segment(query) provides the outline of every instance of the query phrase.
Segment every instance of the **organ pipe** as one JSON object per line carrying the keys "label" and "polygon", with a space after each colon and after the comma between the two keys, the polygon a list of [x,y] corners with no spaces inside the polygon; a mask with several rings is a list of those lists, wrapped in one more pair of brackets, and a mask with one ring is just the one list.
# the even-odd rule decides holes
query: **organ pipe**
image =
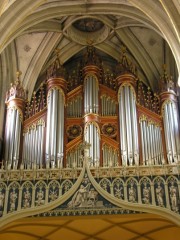
{"label": "organ pipe", "polygon": [[16,102],[14,100],[14,106],[8,108],[7,115],[6,133],[5,144],[5,165],[8,169],[13,168],[13,169],[17,169],[19,158],[20,139],[21,135],[21,134],[22,114],[20,108],[16,106]]}
{"label": "organ pipe", "polygon": [[168,162],[171,164],[173,163],[177,163],[178,162],[178,158],[180,158],[180,152],[179,147],[180,149],[179,142],[178,124],[177,121],[178,123],[177,117],[178,119],[177,109],[174,102],[170,100],[168,100],[164,102],[162,107],[164,124],[165,138],[167,153]]}
{"label": "organ pipe", "polygon": [[33,167],[36,168],[42,167],[43,148],[44,136],[44,129],[45,125],[44,120],[40,119],[37,123],[32,124],[29,128],[24,130],[23,138],[23,163],[25,168],[29,169],[30,167],[33,168]]}
{"label": "organ pipe", "polygon": [[[123,84],[119,89],[119,114],[120,130],[121,146],[121,150],[123,165],[130,165],[132,166],[134,164],[138,165],[139,163],[138,139],[137,128],[137,127],[136,106],[132,88],[129,84]],[[131,124],[131,122],[133,118],[133,122]]]}
{"label": "organ pipe", "polygon": [[50,86],[50,88],[48,92],[49,98],[47,112],[47,122],[46,143],[46,161],[48,165],[50,163],[52,168],[62,165],[62,161],[64,153],[64,111],[65,101],[64,92],[63,88],[64,88],[66,83],[64,79],[59,78],[57,79],[49,79],[48,82],[48,86]]}
{"label": "organ pipe", "polygon": [[163,155],[162,136],[160,126],[157,125],[153,122],[148,120],[143,116],[144,117],[140,117],[140,121],[141,139],[142,150],[143,164],[149,165],[160,164],[161,164],[165,161],[163,159]]}

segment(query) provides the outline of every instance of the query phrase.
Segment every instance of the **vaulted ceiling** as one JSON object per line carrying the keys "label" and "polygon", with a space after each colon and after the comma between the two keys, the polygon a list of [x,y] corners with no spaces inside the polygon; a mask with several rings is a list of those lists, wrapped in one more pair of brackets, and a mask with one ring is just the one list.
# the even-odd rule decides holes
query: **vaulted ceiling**
{"label": "vaulted ceiling", "polygon": [[42,81],[45,77],[46,68],[51,64],[55,57],[54,49],[60,48],[60,59],[62,64],[69,64],[71,57],[74,62],[83,55],[83,52],[87,45],[93,45],[101,56],[104,61],[112,65],[119,60],[122,46],[126,46],[128,56],[137,67],[139,78],[152,88],[155,92],[158,91],[158,85],[159,77],[162,72],[162,65],[166,62],[168,72],[173,75],[176,83],[180,72],[180,23],[179,18],[180,8],[180,4],[179,0],[116,0],[80,0],[76,1],[64,0],[35,0],[37,1],[28,0],[24,1],[14,0],[9,1],[1,0],[0,11],[0,99],[1,106],[0,111],[0,136],[2,136],[2,121],[4,114],[4,99],[6,90],[15,79],[17,69],[22,72],[21,79],[24,87],[29,90],[29,99],[36,85],[37,80]]}

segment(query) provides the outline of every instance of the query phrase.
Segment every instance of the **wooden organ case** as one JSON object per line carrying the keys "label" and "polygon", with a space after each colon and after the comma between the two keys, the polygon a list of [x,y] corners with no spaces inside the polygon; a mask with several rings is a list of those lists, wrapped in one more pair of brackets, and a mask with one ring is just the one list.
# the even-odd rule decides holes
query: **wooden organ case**
{"label": "wooden organ case", "polygon": [[[58,58],[50,67],[47,73],[47,80],[40,87],[38,91],[33,93],[33,96],[30,102],[26,101],[25,90],[20,86],[19,75],[18,79],[8,92],[6,101],[7,109],[5,144],[5,152],[3,165],[9,169],[16,169],[20,167],[27,169],[40,168],[62,168],[82,167],[82,142],[90,143],[89,160],[90,167],[149,166],[178,163],[180,159],[180,151],[178,111],[176,96],[172,80],[167,75],[165,71],[161,79],[160,95],[154,94],[150,89],[137,78],[136,69],[128,60],[124,52],[114,72],[105,72],[101,60],[96,54],[94,49],[90,47],[84,57],[76,72],[72,76],[68,76],[64,68],[60,64]],[[11,137],[12,141],[8,141]]]}

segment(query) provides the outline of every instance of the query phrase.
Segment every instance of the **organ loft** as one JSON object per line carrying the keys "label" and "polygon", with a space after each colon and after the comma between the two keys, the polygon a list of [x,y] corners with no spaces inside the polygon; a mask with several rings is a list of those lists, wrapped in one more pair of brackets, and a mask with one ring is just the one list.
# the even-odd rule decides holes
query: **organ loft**
{"label": "organ loft", "polygon": [[1,178],[0,185],[0,217],[6,222],[10,221],[11,217],[31,216],[35,214],[42,216],[60,216],[67,213],[75,215],[77,210],[87,215],[90,208],[93,214],[107,212],[121,214],[136,211],[158,213],[174,221],[180,221],[179,213],[180,209],[179,203],[180,187],[179,175],[180,151],[180,142],[179,115],[177,102],[176,87],[172,79],[168,74],[165,65],[161,76],[158,92],[153,92],[150,87],[139,78],[136,66],[130,61],[124,48],[121,53],[121,57],[112,68],[107,68],[94,46],[88,46],[84,52],[82,58],[75,62],[68,69],[68,64],[62,65],[60,60],[61,52],[57,50],[55,59],[49,66],[43,81],[37,84],[31,99],[28,101],[28,91],[22,87],[20,71],[17,74],[17,78],[8,91],[5,98],[6,110],[3,155],[0,173]]}

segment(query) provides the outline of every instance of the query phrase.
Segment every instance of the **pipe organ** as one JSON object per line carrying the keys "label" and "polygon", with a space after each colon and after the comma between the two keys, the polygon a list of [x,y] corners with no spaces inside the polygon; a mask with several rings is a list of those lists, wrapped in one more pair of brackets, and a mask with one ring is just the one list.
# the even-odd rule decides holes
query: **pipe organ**
{"label": "pipe organ", "polygon": [[34,123],[29,127],[25,129],[24,128],[23,139],[23,154],[22,161],[24,164],[25,169],[38,168],[42,168],[43,164],[43,151],[44,137],[44,133],[45,123],[43,119],[41,119],[36,123]]}
{"label": "pipe organ", "polygon": [[144,116],[140,117],[140,123],[141,139],[142,153],[142,157],[143,165],[161,165],[165,163],[164,158],[162,140],[162,130],[160,126],[152,121],[153,120],[149,120],[143,115]]}
{"label": "pipe organ", "polygon": [[76,96],[74,98],[69,100],[67,104],[67,117],[70,118],[77,118],[82,117],[82,96],[80,95]]}
{"label": "pipe organ", "polygon": [[174,163],[178,163],[179,160],[180,162],[180,145],[179,132],[178,119],[177,108],[174,102],[170,100],[166,100],[163,104],[162,108],[164,128],[166,142],[166,146],[168,162],[171,164]]}
{"label": "pipe organ", "polygon": [[101,114],[103,116],[112,116],[116,115],[116,101],[107,95],[102,95],[101,98],[101,109],[102,107]]}
{"label": "pipe organ", "polygon": [[97,78],[93,75],[87,75],[84,80],[84,113],[86,114],[90,113],[94,113],[98,114],[99,109],[98,92],[98,82]]}
{"label": "pipe organ", "polygon": [[15,83],[7,93],[6,102],[7,106],[4,156],[3,166],[7,169],[15,169],[19,168],[24,169],[61,168],[81,168],[83,156],[82,146],[84,141],[90,144],[89,155],[89,164],[90,168],[109,167],[139,167],[142,165],[152,166],[166,164],[177,164],[180,160],[180,148],[178,111],[175,91],[170,87],[163,88],[167,85],[167,78],[161,78],[160,81],[164,84],[160,88],[160,93],[154,95],[150,89],[138,79],[135,70],[129,62],[124,54],[116,69],[106,72],[100,59],[93,48],[89,48],[82,61],[77,67],[77,71],[73,70],[73,78],[65,72],[64,68],[56,60],[50,68],[47,75],[47,79],[34,95],[31,101],[27,101],[26,93],[20,83],[19,76]]}
{"label": "pipe organ", "polygon": [[109,145],[105,144],[104,143],[102,148],[103,154],[103,166],[106,167],[117,167],[119,165],[118,162],[118,151],[119,150],[115,149]]}
{"label": "pipe organ", "polygon": [[47,121],[46,142],[46,165],[50,164],[52,168],[60,166],[62,166],[62,161],[64,154],[64,116],[65,98],[63,88],[65,85],[65,80],[61,78],[56,78],[58,79],[49,79],[47,82],[49,88],[47,98]]}
{"label": "pipe organ", "polygon": [[82,149],[81,145],[77,145],[79,146],[76,146],[72,149],[69,150],[67,154],[67,160],[66,167],[69,168],[78,168],[82,167],[82,158],[81,160],[82,154]]}
{"label": "pipe organ", "polygon": [[9,168],[13,167],[13,169],[17,169],[17,168],[19,157],[20,138],[21,132],[22,116],[19,110],[14,106],[15,107],[10,107],[7,112],[7,129],[6,135],[7,133],[7,139],[5,153],[5,158],[7,167]]}
{"label": "pipe organ", "polygon": [[26,93],[24,90],[21,86],[20,81],[20,77],[21,73],[17,71],[17,79],[14,84],[11,84],[11,89],[7,92],[6,97],[7,110],[6,115],[5,144],[4,163],[3,163],[7,169],[17,169],[19,162],[20,164],[21,153],[20,155],[21,138],[21,134],[23,122],[23,115],[25,103]]}
{"label": "pipe organ", "polygon": [[97,125],[98,124],[92,123],[88,123],[85,127],[85,129],[84,138],[86,142],[90,143],[90,147],[89,156],[91,158],[90,162],[90,166],[99,166],[100,156],[100,140],[99,129]]}
{"label": "pipe organ", "polygon": [[[127,83],[120,84],[122,83],[120,82],[125,80],[120,77],[118,78],[120,85],[118,93],[119,107],[119,117],[120,135],[121,147],[122,163],[124,166],[131,165],[129,166],[135,165],[139,165],[139,152],[138,135],[137,124],[136,103],[136,98],[134,90],[131,84]],[[128,80],[132,81],[131,76],[127,76]]]}

